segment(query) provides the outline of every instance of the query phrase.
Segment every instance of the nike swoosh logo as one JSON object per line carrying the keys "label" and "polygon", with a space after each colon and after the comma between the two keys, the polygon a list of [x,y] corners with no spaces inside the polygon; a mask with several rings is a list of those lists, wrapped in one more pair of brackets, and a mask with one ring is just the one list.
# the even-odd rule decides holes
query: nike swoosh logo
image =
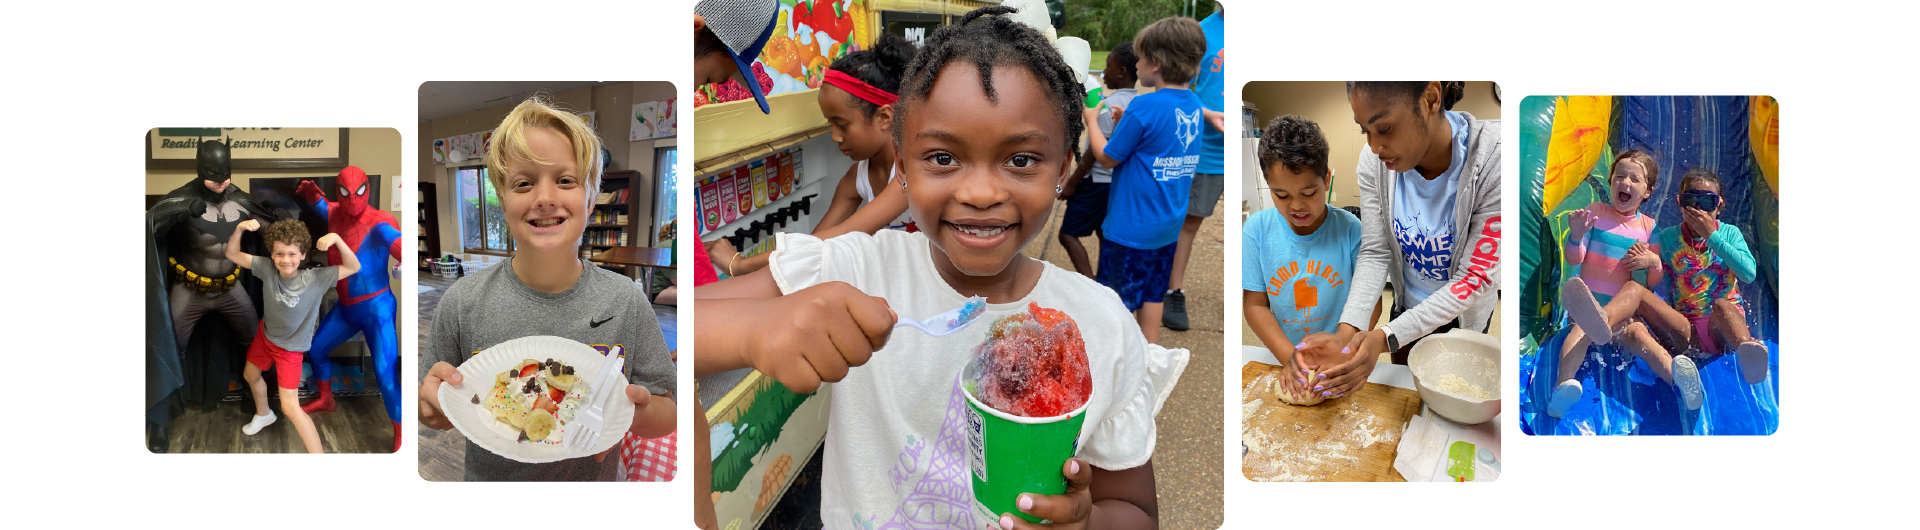
{"label": "nike swoosh logo", "polygon": [[611,320],[616,317],[609,317],[606,319],[595,322],[590,320],[590,327],[595,328]]}

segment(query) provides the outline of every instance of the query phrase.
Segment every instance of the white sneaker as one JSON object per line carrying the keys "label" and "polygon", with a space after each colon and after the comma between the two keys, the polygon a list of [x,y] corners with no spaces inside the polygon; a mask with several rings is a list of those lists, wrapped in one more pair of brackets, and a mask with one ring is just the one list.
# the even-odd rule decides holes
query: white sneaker
{"label": "white sneaker", "polygon": [[243,433],[250,436],[255,434],[265,427],[277,421],[277,415],[268,409],[268,414],[263,416],[254,416],[251,422],[243,427]]}
{"label": "white sneaker", "polygon": [[1769,358],[1770,354],[1764,343],[1757,341],[1752,341],[1738,345],[1736,350],[1743,379],[1747,384],[1757,384],[1765,381],[1769,374]]}
{"label": "white sneaker", "polygon": [[1569,380],[1558,385],[1553,389],[1547,408],[1547,414],[1551,417],[1560,418],[1578,401],[1583,392],[1583,387],[1578,380]]}
{"label": "white sneaker", "polygon": [[1680,393],[1685,407],[1689,410],[1698,410],[1702,406],[1704,398],[1704,390],[1703,383],[1696,365],[1691,358],[1684,355],[1679,355],[1673,357],[1672,368],[1674,384]]}

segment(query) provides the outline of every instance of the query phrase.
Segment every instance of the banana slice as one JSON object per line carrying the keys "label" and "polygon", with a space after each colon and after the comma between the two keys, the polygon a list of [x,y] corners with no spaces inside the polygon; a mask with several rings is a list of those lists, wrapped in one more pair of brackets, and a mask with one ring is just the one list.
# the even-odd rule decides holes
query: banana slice
{"label": "banana slice", "polygon": [[556,418],[543,410],[537,410],[525,414],[525,424],[523,429],[530,440],[540,441],[545,440],[556,426]]}
{"label": "banana slice", "polygon": [[525,430],[531,416],[528,411],[523,408],[517,402],[502,408],[504,415],[503,421],[519,429]]}
{"label": "banana slice", "polygon": [[578,381],[578,376],[571,374],[549,374],[544,378],[549,387],[561,390],[570,393]]}

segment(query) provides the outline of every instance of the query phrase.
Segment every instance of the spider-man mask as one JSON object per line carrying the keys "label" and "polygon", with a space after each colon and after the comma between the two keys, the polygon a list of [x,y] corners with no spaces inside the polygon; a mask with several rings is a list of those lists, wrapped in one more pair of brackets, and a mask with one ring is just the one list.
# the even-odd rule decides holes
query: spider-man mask
{"label": "spider-man mask", "polygon": [[349,166],[342,170],[335,180],[338,206],[343,214],[350,216],[356,216],[362,213],[368,206],[367,202],[371,185],[367,176],[362,169],[354,166]]}

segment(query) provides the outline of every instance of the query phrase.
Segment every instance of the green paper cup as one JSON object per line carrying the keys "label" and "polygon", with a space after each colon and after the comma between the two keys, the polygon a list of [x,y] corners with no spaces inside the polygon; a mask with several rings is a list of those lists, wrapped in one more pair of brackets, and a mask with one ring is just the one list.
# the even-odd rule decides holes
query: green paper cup
{"label": "green paper cup", "polygon": [[1063,494],[1067,484],[1063,472],[1064,463],[1077,453],[1078,437],[1085,419],[1086,404],[1065,415],[1041,418],[1020,417],[994,409],[978,400],[971,389],[972,371],[970,366],[961,376],[960,385],[968,401],[966,433],[968,442],[968,463],[971,471],[975,513],[987,526],[997,528],[1000,514],[1009,513],[1038,524],[1044,520],[1021,513],[1017,506],[1018,496],[1023,493],[1054,495]]}

